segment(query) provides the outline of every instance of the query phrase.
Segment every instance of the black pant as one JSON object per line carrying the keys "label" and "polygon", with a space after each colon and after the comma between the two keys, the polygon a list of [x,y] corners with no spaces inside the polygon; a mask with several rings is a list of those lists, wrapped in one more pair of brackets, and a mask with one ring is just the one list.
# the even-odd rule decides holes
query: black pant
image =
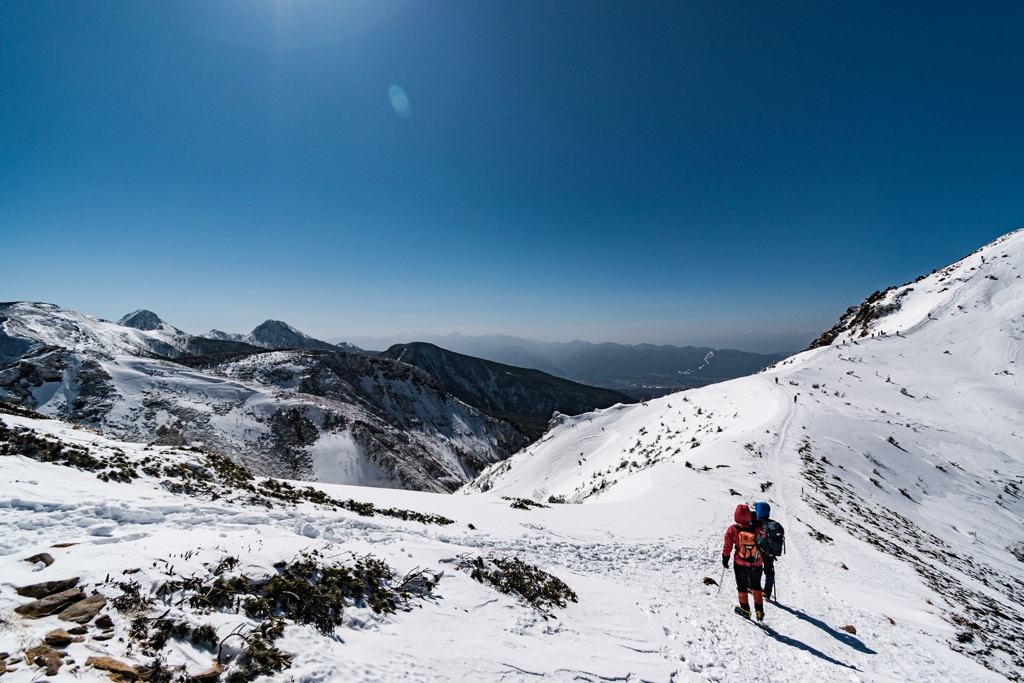
{"label": "black pant", "polygon": [[762,567],[752,566],[746,566],[734,563],[734,570],[738,592],[747,592],[753,590],[761,591]]}
{"label": "black pant", "polygon": [[763,555],[764,571],[764,576],[768,579],[774,579],[775,573],[774,567],[774,563],[776,558],[766,554]]}

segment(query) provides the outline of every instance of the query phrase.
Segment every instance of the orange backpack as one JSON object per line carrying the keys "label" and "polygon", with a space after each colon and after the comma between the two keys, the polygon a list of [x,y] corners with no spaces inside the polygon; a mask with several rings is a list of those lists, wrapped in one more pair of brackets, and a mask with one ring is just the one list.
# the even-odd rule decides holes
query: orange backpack
{"label": "orange backpack", "polygon": [[738,535],[736,558],[744,563],[752,565],[755,564],[758,557],[758,552],[757,534],[753,531],[740,529]]}

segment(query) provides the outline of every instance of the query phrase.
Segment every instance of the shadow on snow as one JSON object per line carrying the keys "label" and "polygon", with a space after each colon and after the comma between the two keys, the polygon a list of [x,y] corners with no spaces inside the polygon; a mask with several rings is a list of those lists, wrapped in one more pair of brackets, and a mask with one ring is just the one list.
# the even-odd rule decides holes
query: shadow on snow
{"label": "shadow on snow", "polygon": [[798,610],[778,604],[773,603],[773,606],[815,626],[824,631],[834,638],[846,645],[860,652],[873,655],[878,653],[868,647],[860,640],[847,633],[835,630],[825,623]]}
{"label": "shadow on snow", "polygon": [[788,636],[781,635],[769,626],[763,624],[757,624],[765,633],[779,642],[807,652],[819,658],[835,665],[854,670],[859,671],[855,666],[849,665],[833,658],[818,650],[800,641]]}

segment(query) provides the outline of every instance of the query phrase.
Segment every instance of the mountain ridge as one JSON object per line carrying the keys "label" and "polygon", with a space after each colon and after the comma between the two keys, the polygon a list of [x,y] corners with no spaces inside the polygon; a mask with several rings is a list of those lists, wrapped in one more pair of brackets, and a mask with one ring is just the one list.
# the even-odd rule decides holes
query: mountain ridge
{"label": "mountain ridge", "polygon": [[503,364],[537,370],[579,383],[615,390],[641,400],[750,374],[787,356],[779,353],[765,354],[711,347],[660,345],[646,343],[631,345],[610,342],[594,343],[577,340],[569,342],[545,342],[499,334],[476,336],[452,334],[444,336],[426,336],[395,343],[430,343],[453,352]]}
{"label": "mountain ridge", "polygon": [[[392,358],[351,352],[314,339],[285,324],[269,320],[247,337],[263,347],[231,338],[195,337],[171,326],[150,311],[138,310],[113,323],[48,304],[21,302],[0,308],[0,397],[33,409],[105,430],[121,438],[170,445],[200,445],[242,460],[259,472],[287,477],[451,492],[488,464],[511,454],[542,433],[555,409],[582,411],[596,405],[609,405],[624,397],[551,378],[544,390],[548,400],[562,392],[609,394],[595,404],[555,402],[546,416],[490,403],[487,386],[461,400],[445,389],[432,374]],[[534,388],[514,379],[500,383],[504,391],[519,395],[526,406],[541,374],[525,371]],[[431,369],[450,383],[477,361],[462,356],[457,367]]]}
{"label": "mountain ridge", "polygon": [[[757,374],[656,399],[644,405],[620,406],[560,420],[543,438],[507,460],[491,465],[462,491],[546,502],[619,504],[620,515],[635,505],[650,510],[678,504],[680,490],[698,498],[692,515],[724,515],[730,503],[768,501],[796,535],[790,538],[794,552],[813,555],[815,545],[844,545],[843,557],[821,557],[805,567],[804,581],[824,586],[819,594],[800,586],[804,601],[823,600],[830,589],[842,585],[856,565],[844,556],[858,554],[861,564],[890,563],[888,573],[861,572],[857,579],[863,590],[840,593],[850,610],[887,610],[896,606],[873,603],[872,592],[894,594],[894,571],[914,577],[899,588],[916,594],[923,613],[938,615],[931,628],[941,643],[1014,681],[1024,670],[1024,649],[1019,642],[1019,624],[1024,618],[1024,532],[1024,378],[1024,229],[1003,236],[961,260],[907,284],[881,290],[847,311],[820,343]],[[699,501],[717,501],[715,510]]]}
{"label": "mountain ridge", "polygon": [[633,403],[635,399],[619,392],[587,386],[532,369],[510,366],[456,353],[426,342],[415,342],[407,344],[395,345],[380,354],[422,368],[435,377],[448,392],[490,414],[511,420],[533,439],[539,438],[546,429],[553,413],[579,414],[621,403]]}

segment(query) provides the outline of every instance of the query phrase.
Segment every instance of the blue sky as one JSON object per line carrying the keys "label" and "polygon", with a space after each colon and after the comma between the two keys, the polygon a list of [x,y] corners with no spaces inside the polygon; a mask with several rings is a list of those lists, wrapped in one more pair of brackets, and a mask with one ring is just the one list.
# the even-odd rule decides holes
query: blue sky
{"label": "blue sky", "polygon": [[[877,289],[929,272],[1024,224],[1024,4],[928,2],[453,2],[34,2],[0,3],[0,300],[43,300],[109,319],[145,307],[187,331],[247,331],[266,318],[282,319],[318,337],[493,331],[541,339],[671,343],[700,342],[758,350],[788,349],[831,325],[844,309]],[[408,98],[402,112],[392,105],[394,85]]]}

